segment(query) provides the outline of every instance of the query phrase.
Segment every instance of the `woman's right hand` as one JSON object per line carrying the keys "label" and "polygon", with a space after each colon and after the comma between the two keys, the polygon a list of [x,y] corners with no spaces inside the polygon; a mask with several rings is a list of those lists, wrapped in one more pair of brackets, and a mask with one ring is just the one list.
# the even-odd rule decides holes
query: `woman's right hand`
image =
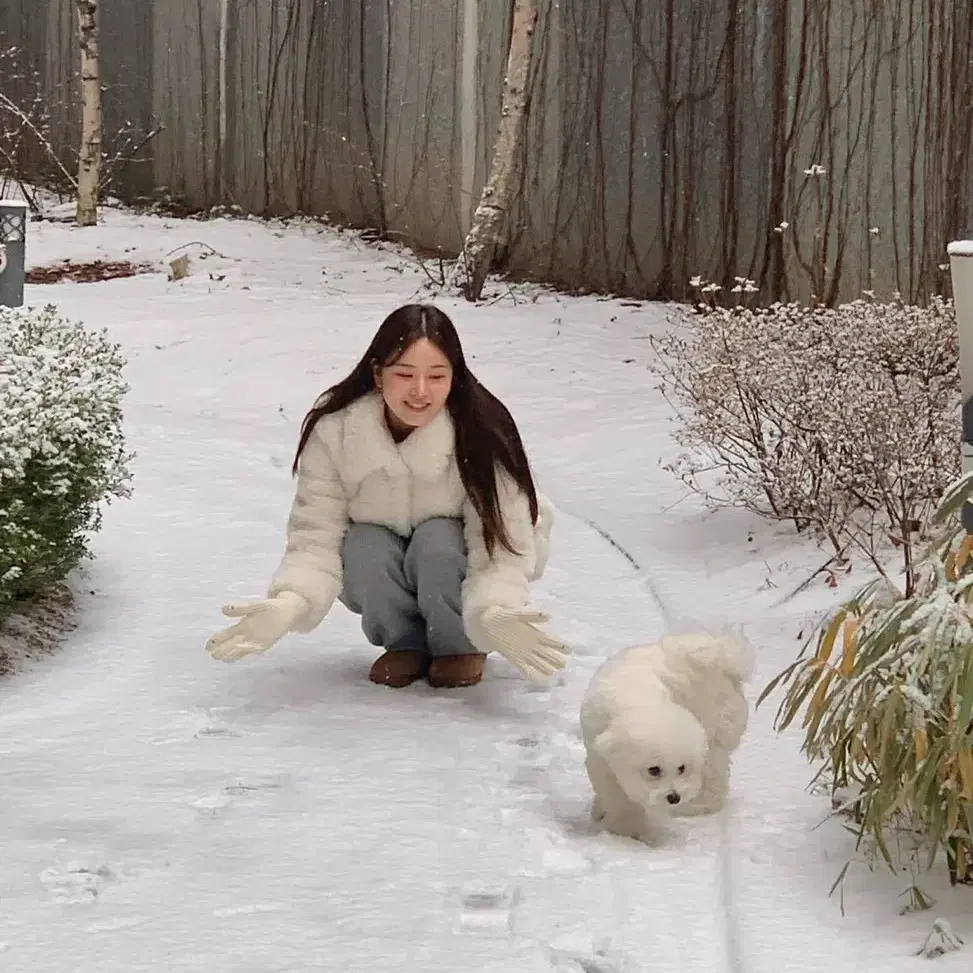
{"label": "woman's right hand", "polygon": [[206,649],[215,660],[233,662],[252,654],[266,652],[291,631],[295,622],[309,610],[308,602],[297,593],[284,591],[271,598],[251,602],[230,604],[223,607],[222,612],[227,617],[241,619],[237,623],[215,634],[207,641]]}

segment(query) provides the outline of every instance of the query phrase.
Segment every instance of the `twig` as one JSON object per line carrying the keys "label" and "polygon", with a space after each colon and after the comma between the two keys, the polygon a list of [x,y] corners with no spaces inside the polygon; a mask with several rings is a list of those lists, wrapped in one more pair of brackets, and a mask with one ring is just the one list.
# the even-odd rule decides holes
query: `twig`
{"label": "twig", "polygon": [[[111,158],[107,158],[107,153],[102,168],[102,177],[100,183],[100,188],[103,192],[111,186],[116,172],[122,165],[137,161],[136,156],[145,146],[165,130],[165,125],[160,124],[143,134],[141,138],[132,138],[128,144],[119,148]],[[123,127],[119,132],[134,131],[131,127]]]}
{"label": "twig", "polygon": [[807,589],[816,577],[824,572],[836,561],[843,557],[847,547],[833,554],[796,588],[787,595],[770,606],[775,609],[786,604]]}
{"label": "twig", "polygon": [[15,115],[35,136],[50,158],[76,192],[77,189],[77,180],[64,166],[50,142],[24,110],[0,91],[0,106]]}
{"label": "twig", "polygon": [[226,259],[234,259],[216,250],[209,245],[200,241],[192,241],[178,246],[164,255],[166,258],[183,249],[193,246],[205,247],[211,254]]}

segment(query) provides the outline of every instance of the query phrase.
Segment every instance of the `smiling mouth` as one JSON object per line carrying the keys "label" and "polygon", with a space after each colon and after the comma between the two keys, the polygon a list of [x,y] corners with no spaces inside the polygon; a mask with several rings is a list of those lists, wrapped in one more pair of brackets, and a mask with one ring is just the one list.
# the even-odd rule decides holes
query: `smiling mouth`
{"label": "smiling mouth", "polygon": [[415,405],[408,403],[404,404],[412,411],[421,412],[429,408],[429,403],[421,405]]}

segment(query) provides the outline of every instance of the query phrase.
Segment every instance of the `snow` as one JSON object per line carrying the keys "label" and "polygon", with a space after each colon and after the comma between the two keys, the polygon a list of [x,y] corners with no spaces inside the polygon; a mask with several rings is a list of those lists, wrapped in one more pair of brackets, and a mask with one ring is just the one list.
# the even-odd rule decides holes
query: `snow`
{"label": "snow", "polygon": [[[110,507],[81,580],[82,622],[61,652],[0,683],[0,953],[4,969],[38,973],[308,973],[597,973],[925,970],[919,951],[937,918],[968,942],[972,931],[969,890],[949,890],[942,867],[921,884],[938,899],[933,912],[899,916],[908,879],[853,866],[840,899],[828,892],[854,845],[822,795],[810,793],[797,731],[778,737],[770,728],[776,699],[756,713],[735,765],[731,803],[724,816],[685,822],[670,845],[656,849],[591,831],[577,715],[581,694],[600,660],[623,645],[656,637],[676,621],[743,625],[760,650],[751,699],[797,652],[799,633],[864,579],[860,565],[836,592],[818,581],[787,599],[822,561],[822,553],[737,511],[707,513],[659,463],[673,456],[670,413],[647,370],[649,335],[668,327],[674,308],[598,298],[568,298],[533,287],[497,285],[482,306],[439,300],[458,323],[475,372],[515,411],[541,484],[560,510],[552,559],[535,600],[577,650],[571,668],[550,686],[532,687],[492,656],[482,685],[454,692],[382,689],[365,680],[374,653],[340,604],[314,634],[289,637],[266,656],[221,666],[202,651],[226,601],[261,595],[282,552],[282,529],[294,488],[288,470],[300,420],[312,399],[355,362],[381,319],[395,305],[424,294],[428,277],[410,256],[311,224],[179,221],[109,210],[98,229],[31,223],[28,265],[97,258],[151,263],[159,272],[97,284],[27,285],[28,303],[57,302],[63,313],[107,330],[129,356],[126,428],[134,459],[134,496]],[[184,245],[193,260],[189,279],[167,281],[165,255]],[[960,953],[939,957],[938,970],[959,970]]]}
{"label": "snow", "polygon": [[973,256],[973,240],[957,240],[950,242],[947,246],[947,254],[951,256],[966,257]]}

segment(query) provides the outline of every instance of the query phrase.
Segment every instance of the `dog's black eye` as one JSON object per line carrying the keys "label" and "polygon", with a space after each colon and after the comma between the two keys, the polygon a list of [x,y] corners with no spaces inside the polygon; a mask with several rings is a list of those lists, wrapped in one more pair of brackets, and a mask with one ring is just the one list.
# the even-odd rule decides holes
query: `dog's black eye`
{"label": "dog's black eye", "polygon": [[648,768],[648,773],[653,777],[657,777],[661,776],[661,768],[658,766],[652,766]]}
{"label": "dog's black eye", "polygon": [[685,771],[685,765],[678,765],[680,766],[676,769],[680,775],[684,773]]}

